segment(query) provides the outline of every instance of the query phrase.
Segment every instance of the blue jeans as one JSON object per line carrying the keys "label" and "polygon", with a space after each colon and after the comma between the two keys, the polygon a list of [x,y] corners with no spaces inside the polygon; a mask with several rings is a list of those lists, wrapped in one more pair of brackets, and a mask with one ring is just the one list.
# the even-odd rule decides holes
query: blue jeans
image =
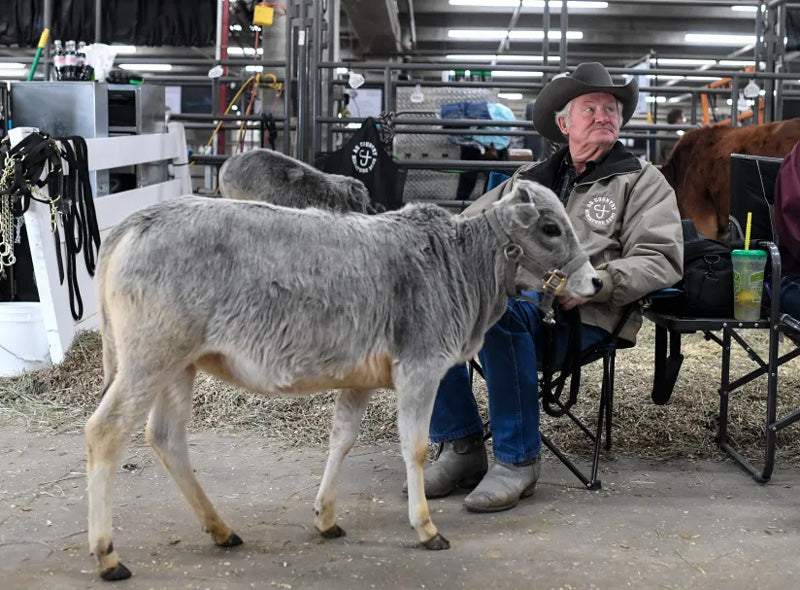
{"label": "blue jeans", "polygon": [[781,278],[781,299],[780,303],[781,311],[790,315],[797,319],[800,319],[800,275],[786,275]]}
{"label": "blue jeans", "polygon": [[[537,349],[543,345],[542,315],[538,307],[526,301],[509,298],[506,313],[487,333],[479,357],[485,373],[489,397],[489,416],[492,430],[494,455],[498,460],[509,463],[523,463],[536,458],[541,449],[537,361]],[[454,366],[443,378],[436,397],[429,433],[432,442],[444,442],[482,432],[483,426],[472,390],[466,364]],[[608,336],[608,332],[600,328],[583,324],[582,329],[582,349],[589,348]],[[568,341],[568,327],[560,324],[555,339],[556,360],[559,365],[563,362]]]}

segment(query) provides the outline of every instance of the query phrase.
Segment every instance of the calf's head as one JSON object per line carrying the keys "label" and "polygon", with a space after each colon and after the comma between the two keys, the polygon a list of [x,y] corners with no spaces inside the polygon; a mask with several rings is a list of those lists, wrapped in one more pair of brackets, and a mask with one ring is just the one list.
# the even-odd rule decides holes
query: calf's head
{"label": "calf's head", "polygon": [[[546,280],[550,279],[550,288],[561,286],[573,296],[591,297],[601,289],[602,283],[577,240],[574,230],[563,205],[552,191],[540,184],[527,180],[515,179],[510,192],[486,212],[492,226],[496,232],[505,234],[504,238],[511,244],[506,246],[506,255],[518,258],[516,286],[522,289],[542,291]],[[559,277],[566,278],[566,286],[558,285]]]}

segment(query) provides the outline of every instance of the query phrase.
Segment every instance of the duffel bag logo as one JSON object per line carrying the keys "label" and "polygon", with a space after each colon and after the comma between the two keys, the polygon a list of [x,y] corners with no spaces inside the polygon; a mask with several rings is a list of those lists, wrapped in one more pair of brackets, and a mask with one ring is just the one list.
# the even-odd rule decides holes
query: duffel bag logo
{"label": "duffel bag logo", "polygon": [[368,141],[360,141],[354,148],[351,155],[352,162],[356,170],[363,174],[370,172],[376,165],[378,157],[378,152],[376,146],[372,143]]}

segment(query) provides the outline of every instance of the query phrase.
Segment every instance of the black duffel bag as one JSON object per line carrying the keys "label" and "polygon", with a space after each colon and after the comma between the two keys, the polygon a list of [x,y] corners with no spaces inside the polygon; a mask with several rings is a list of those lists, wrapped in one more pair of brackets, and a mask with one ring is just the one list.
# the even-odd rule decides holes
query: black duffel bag
{"label": "black duffel bag", "polygon": [[685,317],[705,317],[718,318],[733,317],[733,272],[730,247],[725,243],[705,237],[699,234],[691,220],[683,220],[684,246],[684,276],[674,287],[680,292],[674,297],[653,299],[651,307],[654,311]]}

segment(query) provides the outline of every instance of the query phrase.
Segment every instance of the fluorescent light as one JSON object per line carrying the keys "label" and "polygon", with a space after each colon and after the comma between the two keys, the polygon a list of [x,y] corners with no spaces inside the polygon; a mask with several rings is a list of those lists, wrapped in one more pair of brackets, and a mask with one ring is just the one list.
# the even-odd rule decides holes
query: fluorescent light
{"label": "fluorescent light", "polygon": [[652,78],[656,78],[656,77],[660,80],[680,80],[703,81],[712,81],[719,80],[721,77],[706,76],[678,75],[649,75],[648,77]]}
{"label": "fluorescent light", "polygon": [[[515,7],[519,5],[519,0],[449,0],[449,4],[455,6],[467,6],[496,8]],[[567,0],[567,8],[585,8],[602,9],[608,7],[608,2],[601,1]],[[544,8],[544,0],[523,0],[522,6],[526,8]],[[552,0],[550,3],[550,9],[561,9],[562,5],[562,0]]]}
{"label": "fluorescent light", "polygon": [[257,50],[252,47],[228,47],[227,52],[229,57],[232,56],[240,56],[247,55],[245,56],[263,55],[263,48],[259,47]]}
{"label": "fluorescent light", "polygon": [[111,49],[115,51],[117,55],[128,55],[136,53],[136,47],[132,45],[120,45],[112,44]]}
{"label": "fluorescent light", "polygon": [[491,74],[493,78],[496,77],[540,77],[544,74],[540,71],[512,71],[494,70]]}
{"label": "fluorescent light", "polygon": [[25,64],[18,62],[6,62],[4,63],[0,63],[0,70],[17,70],[25,68]]}
{"label": "fluorescent light", "polygon": [[661,104],[661,103],[665,103],[668,99],[664,96],[648,96],[644,99],[647,103],[651,103],[655,102]]}
{"label": "fluorescent light", "polygon": [[[544,38],[543,31],[537,30],[513,30],[509,32],[509,39],[514,40],[540,40]],[[571,30],[566,32],[566,39],[579,40],[583,38],[583,31]],[[548,39],[557,40],[561,38],[561,31],[555,30],[551,30],[548,34]]]}
{"label": "fluorescent light", "polygon": [[119,68],[124,70],[143,71],[160,72],[172,70],[172,65],[163,63],[123,63],[118,66]]}
{"label": "fluorescent light", "polygon": [[338,67],[335,69],[335,73],[338,74],[347,74],[349,71],[349,69],[345,67]]}
{"label": "fluorescent light", "polygon": [[29,73],[23,69],[0,69],[0,78],[19,77],[26,77]]}
{"label": "fluorescent light", "polygon": [[676,103],[691,99],[691,95],[687,94],[683,94],[681,95],[675,96],[668,98],[667,102],[670,103]]}
{"label": "fluorescent light", "polygon": [[683,58],[657,58],[659,66],[664,65],[691,66],[716,65],[717,60],[711,59]]}
{"label": "fluorescent light", "polygon": [[730,7],[732,11],[745,12],[758,12],[758,6],[750,5],[735,5]]}
{"label": "fluorescent light", "polygon": [[745,67],[749,66],[754,65],[754,60],[719,60],[719,65],[727,67]]}
{"label": "fluorescent light", "polygon": [[498,93],[498,98],[501,98],[511,100],[521,100],[523,96],[522,93]]}
{"label": "fluorescent light", "polygon": [[[482,54],[449,54],[445,56],[447,60],[451,60],[467,62],[489,62],[493,61],[504,62],[543,62],[543,56],[539,55],[525,55],[503,54],[498,55]],[[556,62],[560,61],[560,56],[551,55],[547,57],[549,62]]]}
{"label": "fluorescent light", "polygon": [[[542,30],[514,30],[508,31],[504,29],[450,29],[448,32],[448,38],[477,41],[490,40],[501,40],[507,37],[512,40],[544,40],[544,34]],[[566,39],[583,39],[583,32],[572,30],[566,32]],[[548,35],[548,39],[557,40],[561,38],[561,31],[555,31],[551,30]]]}
{"label": "fluorescent light", "polygon": [[245,68],[246,71],[251,72],[262,72],[263,70],[263,66],[259,65],[247,65]]}
{"label": "fluorescent light", "polygon": [[713,33],[688,33],[684,35],[686,43],[701,44],[730,45],[742,45],[753,44],[757,41],[755,35],[711,34]]}

